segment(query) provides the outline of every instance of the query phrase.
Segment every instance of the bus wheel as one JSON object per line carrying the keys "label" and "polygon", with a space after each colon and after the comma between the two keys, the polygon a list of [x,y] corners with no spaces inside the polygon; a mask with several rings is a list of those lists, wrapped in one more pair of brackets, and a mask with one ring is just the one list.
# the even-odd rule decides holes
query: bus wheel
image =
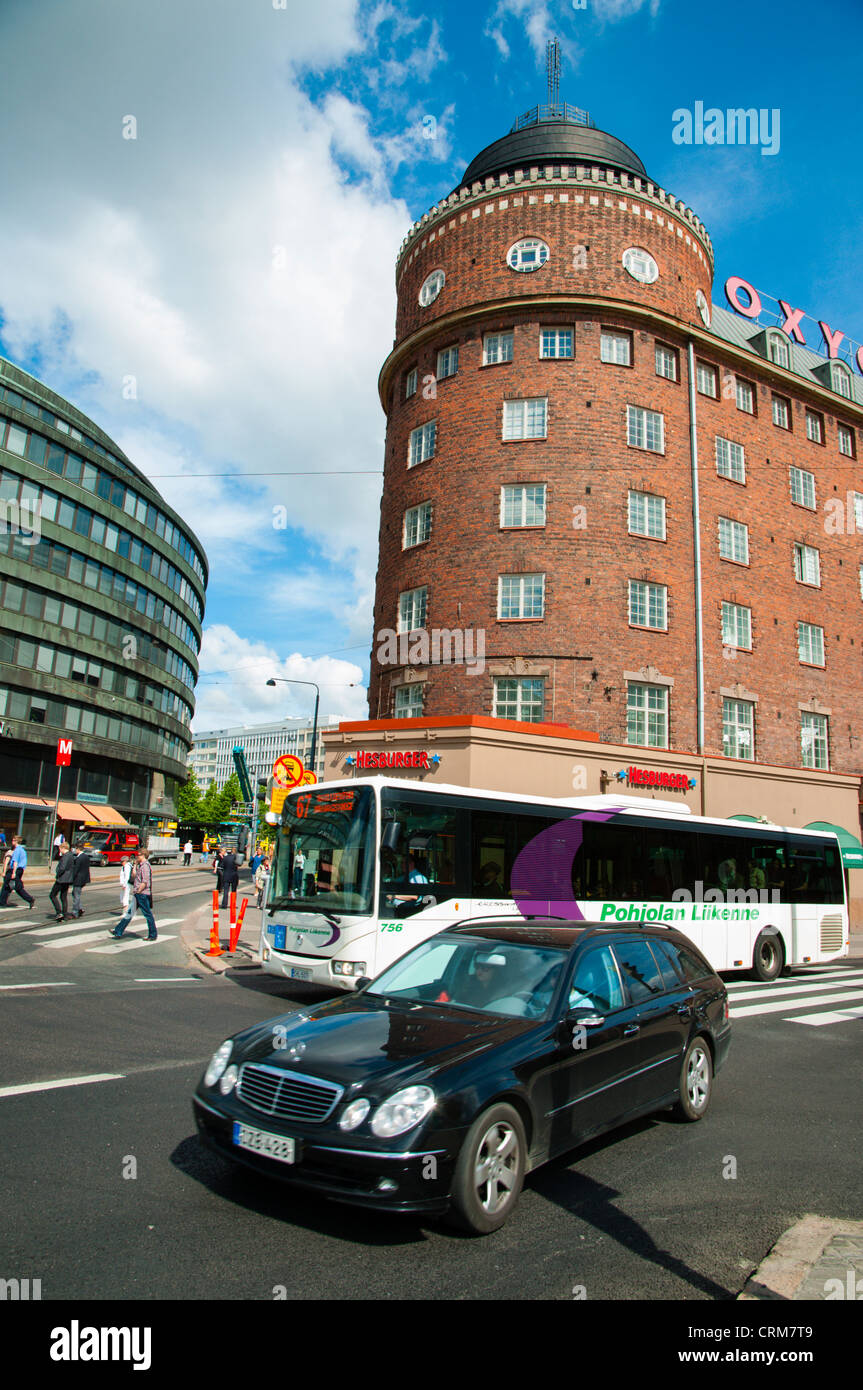
{"label": "bus wheel", "polygon": [[477,1234],[488,1234],[500,1228],[514,1209],[521,1191],[526,1167],[526,1143],[523,1123],[515,1109],[504,1103],[489,1108],[476,1119],[466,1137],[458,1158],[453,1181],[451,1223]]}
{"label": "bus wheel", "polygon": [[784,969],[785,955],[782,940],[777,932],[762,932],[756,940],[753,957],[752,974],[756,980],[767,982],[777,979]]}

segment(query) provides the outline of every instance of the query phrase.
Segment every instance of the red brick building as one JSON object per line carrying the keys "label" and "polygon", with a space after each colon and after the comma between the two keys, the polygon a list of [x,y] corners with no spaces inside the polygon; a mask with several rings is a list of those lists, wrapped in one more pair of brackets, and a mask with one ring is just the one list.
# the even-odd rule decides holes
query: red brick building
{"label": "red brick building", "polygon": [[570,119],[545,120],[541,108],[476,157],[459,186],[412,227],[398,255],[396,342],[380,374],[380,395],[388,420],[370,687],[371,719],[472,715],[591,729],[606,743],[853,774],[863,765],[859,716],[863,654],[863,494],[853,491],[863,398],[856,373],[748,319],[712,305],[713,253],[709,234],[695,213],[650,180],[636,154],[574,113]]}

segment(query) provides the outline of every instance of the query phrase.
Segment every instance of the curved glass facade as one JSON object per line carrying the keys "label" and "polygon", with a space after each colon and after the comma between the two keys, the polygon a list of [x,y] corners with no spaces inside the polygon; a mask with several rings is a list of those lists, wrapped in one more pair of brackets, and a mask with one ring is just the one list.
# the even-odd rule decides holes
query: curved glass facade
{"label": "curved glass facade", "polygon": [[186,776],[208,568],[199,540],[96,424],[34,378],[0,358],[0,722],[0,821],[8,834],[23,830],[37,861],[44,851],[57,783],[55,755],[58,738],[73,740],[72,766],[63,770],[60,794],[73,815],[141,822],[171,815],[173,782]]}

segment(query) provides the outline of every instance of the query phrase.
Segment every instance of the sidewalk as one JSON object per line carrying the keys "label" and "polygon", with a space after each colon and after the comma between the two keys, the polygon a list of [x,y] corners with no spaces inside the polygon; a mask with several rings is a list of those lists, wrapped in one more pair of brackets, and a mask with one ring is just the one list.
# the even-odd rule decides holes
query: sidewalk
{"label": "sidewalk", "polygon": [[786,1231],[747,1281],[737,1301],[820,1301],[863,1300],[863,1220],[830,1219],[808,1214]]}
{"label": "sidewalk", "polygon": [[259,964],[258,943],[260,932],[260,911],[255,905],[256,895],[251,881],[241,884],[237,894],[237,914],[244,896],[249,900],[240,937],[234,954],[228,952],[230,925],[228,909],[219,909],[219,934],[223,955],[209,956],[211,930],[213,922],[212,899],[212,884],[207,884],[208,891],[205,902],[187,914],[180,928],[180,936],[185,949],[199,963],[214,973],[222,973],[232,968],[251,968]]}

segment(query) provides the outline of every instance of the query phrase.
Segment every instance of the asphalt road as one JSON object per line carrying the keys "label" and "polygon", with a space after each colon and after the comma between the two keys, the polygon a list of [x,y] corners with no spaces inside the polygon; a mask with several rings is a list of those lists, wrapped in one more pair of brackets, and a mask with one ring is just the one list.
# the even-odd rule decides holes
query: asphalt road
{"label": "asphalt road", "polygon": [[[199,1146],[191,1110],[191,1094],[207,1058],[223,1038],[257,1020],[296,1006],[309,993],[246,968],[217,978],[188,963],[179,940],[108,956],[78,944],[50,951],[25,932],[0,937],[0,982],[39,987],[0,991],[0,1122],[2,1126],[0,1277],[41,1278],[43,1299],[382,1299],[531,1300],[731,1300],[780,1234],[803,1214],[859,1217],[859,1113],[863,960],[835,972],[796,974],[772,995],[755,985],[735,986],[733,1043],[728,1063],[717,1079],[711,1112],[701,1124],[682,1125],[660,1115],[604,1137],[531,1175],[513,1219],[493,1237],[472,1240],[439,1224],[340,1207],[240,1172]],[[167,873],[157,892],[167,918],[199,905],[187,876]],[[106,1074],[116,1079],[10,1094],[9,1087]],[[832,1013],[834,1019],[810,1027],[791,1019]]]}

